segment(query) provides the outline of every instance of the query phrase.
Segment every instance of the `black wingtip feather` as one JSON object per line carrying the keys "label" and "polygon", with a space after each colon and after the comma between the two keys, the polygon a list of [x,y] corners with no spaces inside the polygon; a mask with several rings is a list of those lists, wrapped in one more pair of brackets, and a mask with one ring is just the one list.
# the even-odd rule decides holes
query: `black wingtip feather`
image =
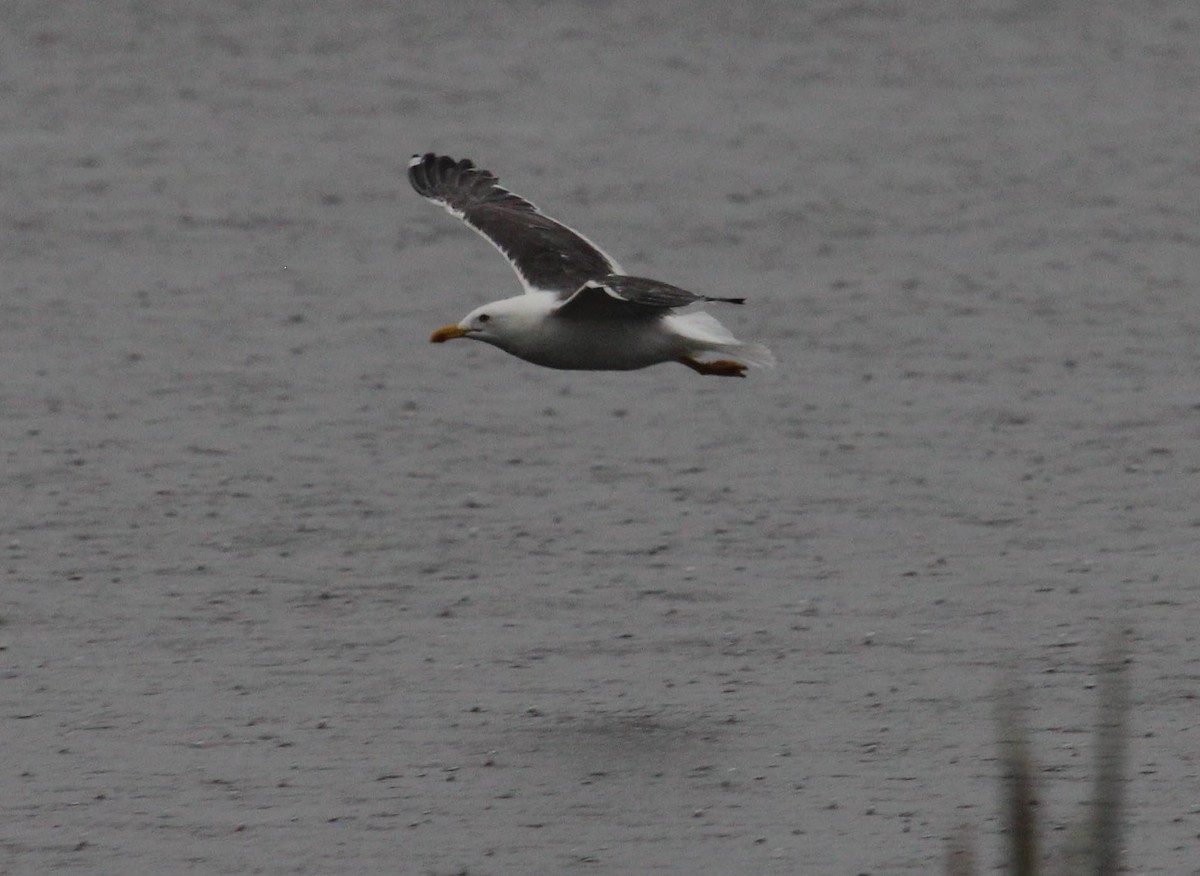
{"label": "black wingtip feather", "polygon": [[423,155],[415,155],[409,164],[408,175],[411,185],[421,196],[450,205],[454,199],[468,196],[494,203],[502,202],[508,207],[528,212],[537,211],[535,206],[499,185],[498,177],[490,171],[479,167],[470,159],[456,160],[450,157],[430,152]]}
{"label": "black wingtip feather", "polygon": [[496,180],[495,176],[487,171],[478,170],[473,162],[468,159],[456,160],[448,156],[429,152],[422,154],[415,154],[409,163],[408,176],[411,184],[416,191],[426,197],[436,196],[440,188],[457,185],[464,175],[476,175],[484,185],[494,184]]}

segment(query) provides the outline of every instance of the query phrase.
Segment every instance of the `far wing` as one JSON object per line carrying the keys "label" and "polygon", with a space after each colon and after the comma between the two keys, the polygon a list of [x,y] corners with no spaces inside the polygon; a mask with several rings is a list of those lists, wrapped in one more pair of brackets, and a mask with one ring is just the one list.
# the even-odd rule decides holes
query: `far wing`
{"label": "far wing", "polygon": [[566,299],[588,280],[622,272],[620,266],[584,236],[542,213],[534,204],[500,186],[495,175],[477,167],[469,160],[456,161],[448,157],[428,153],[410,160],[408,174],[412,187],[423,197],[442,206],[492,243],[512,265],[526,292],[551,291]]}

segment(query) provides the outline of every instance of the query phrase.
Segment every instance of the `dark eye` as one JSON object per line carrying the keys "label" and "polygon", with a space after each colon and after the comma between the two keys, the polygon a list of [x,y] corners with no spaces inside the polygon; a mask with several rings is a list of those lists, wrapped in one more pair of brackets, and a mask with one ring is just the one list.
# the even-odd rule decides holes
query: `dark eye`
{"label": "dark eye", "polygon": [[478,316],[478,321],[481,323],[486,323],[491,319],[490,315],[485,313]]}

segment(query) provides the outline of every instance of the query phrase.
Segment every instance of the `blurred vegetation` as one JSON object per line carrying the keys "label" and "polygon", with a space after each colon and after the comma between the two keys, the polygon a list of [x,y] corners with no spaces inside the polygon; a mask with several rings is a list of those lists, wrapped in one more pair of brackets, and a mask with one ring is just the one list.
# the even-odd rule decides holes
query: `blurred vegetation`
{"label": "blurred vegetation", "polygon": [[[1122,804],[1125,764],[1128,746],[1129,683],[1128,678],[1128,633],[1124,631],[1110,635],[1098,667],[1098,717],[1094,735],[1095,760],[1093,790],[1086,820],[1069,828],[1062,848],[1058,849],[1048,865],[1041,846],[1034,763],[1023,699],[1014,687],[999,699],[998,720],[1004,785],[1003,812],[1007,848],[1004,871],[1015,876],[1115,876],[1121,871],[1123,834]],[[964,825],[951,837],[947,851],[946,872],[949,876],[974,876],[978,871],[971,825]]]}

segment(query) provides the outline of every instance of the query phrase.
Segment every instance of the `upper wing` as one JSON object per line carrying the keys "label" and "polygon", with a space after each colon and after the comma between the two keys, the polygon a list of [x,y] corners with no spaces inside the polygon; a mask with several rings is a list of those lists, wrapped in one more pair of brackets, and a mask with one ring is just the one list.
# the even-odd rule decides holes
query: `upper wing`
{"label": "upper wing", "polygon": [[675,286],[651,279],[614,274],[599,279],[588,280],[557,309],[556,313],[567,316],[658,316],[669,310],[704,301],[735,303],[740,304],[745,300],[741,298],[723,298],[700,295]]}
{"label": "upper wing", "polygon": [[588,280],[622,272],[620,266],[590,241],[572,229],[543,214],[535,205],[500,186],[496,176],[475,166],[469,159],[459,161],[431,153],[411,159],[408,169],[409,181],[420,195],[442,206],[492,243],[509,261],[527,292],[550,291],[567,298]]}

